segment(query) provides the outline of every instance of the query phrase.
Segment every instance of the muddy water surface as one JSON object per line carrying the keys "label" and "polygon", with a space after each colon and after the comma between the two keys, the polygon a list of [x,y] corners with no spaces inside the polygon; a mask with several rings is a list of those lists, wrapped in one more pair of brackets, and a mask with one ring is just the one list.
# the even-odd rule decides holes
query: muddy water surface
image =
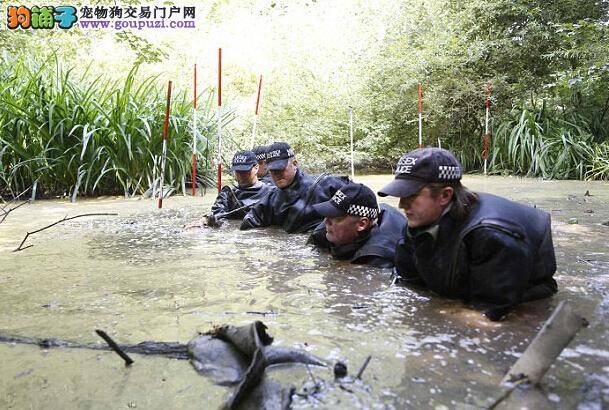
{"label": "muddy water surface", "polygon": [[[347,390],[329,388],[317,398],[295,397],[295,408],[474,408],[488,406],[497,397],[500,380],[560,301],[569,301],[592,325],[580,332],[543,380],[544,394],[559,408],[600,409],[609,397],[609,227],[601,224],[609,221],[609,184],[475,176],[464,178],[469,188],[493,193],[536,206],[552,213],[560,292],[552,299],[523,305],[503,323],[493,323],[461,304],[419,291],[389,286],[389,272],[336,261],[305,245],[306,235],[288,235],[276,229],[240,232],[236,221],[214,230],[208,228],[185,231],[181,228],[208,210],[213,200],[211,193],[202,198],[173,197],[165,201],[160,211],[151,200],[111,198],[78,201],[38,201],[15,210],[0,226],[0,332],[24,336],[57,338],[87,343],[101,343],[93,329],[103,329],[120,343],[137,343],[146,340],[187,342],[195,333],[223,323],[239,324],[263,319],[278,345],[300,347],[331,361],[343,359],[354,374],[368,355],[373,356],[361,383],[355,383]],[[0,408],[214,408],[220,405],[228,390],[199,377],[187,361],[133,355],[136,363],[128,369],[114,353],[80,349],[42,349],[35,346],[0,344]],[[35,246],[13,254],[26,233],[65,217],[90,212],[117,212],[117,216],[74,219],[29,237],[28,243]],[[278,379],[301,387],[310,378],[304,368],[274,370]],[[376,189],[392,179],[389,175],[357,178]],[[316,378],[331,380],[330,370],[315,369]]]}

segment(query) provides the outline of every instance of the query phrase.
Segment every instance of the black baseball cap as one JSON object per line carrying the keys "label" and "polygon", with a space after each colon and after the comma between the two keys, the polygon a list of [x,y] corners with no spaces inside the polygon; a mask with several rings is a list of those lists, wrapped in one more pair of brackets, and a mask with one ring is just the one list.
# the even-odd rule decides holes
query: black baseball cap
{"label": "black baseball cap", "polygon": [[233,157],[232,162],[232,166],[231,171],[250,171],[257,163],[256,156],[253,151],[237,151]]}
{"label": "black baseball cap", "polygon": [[282,170],[286,168],[289,159],[295,156],[294,152],[288,143],[284,142],[276,142],[268,146],[266,153],[266,157],[267,169],[272,170]]}
{"label": "black baseball cap", "polygon": [[369,187],[362,184],[351,182],[340,188],[329,201],[324,202],[312,205],[315,211],[325,217],[338,217],[348,215],[352,215],[374,219],[378,218],[379,212],[378,202],[374,193]]}
{"label": "black baseball cap", "polygon": [[260,145],[253,148],[252,151],[255,153],[257,161],[261,161],[266,160],[266,154],[268,147],[265,145]]}
{"label": "black baseball cap", "polygon": [[447,182],[452,182],[459,181],[462,176],[462,168],[460,164],[453,154],[447,150],[439,148],[419,148],[403,155],[397,163],[394,181],[378,191],[378,195],[383,197],[388,196],[400,197],[404,198],[416,194],[428,183]]}

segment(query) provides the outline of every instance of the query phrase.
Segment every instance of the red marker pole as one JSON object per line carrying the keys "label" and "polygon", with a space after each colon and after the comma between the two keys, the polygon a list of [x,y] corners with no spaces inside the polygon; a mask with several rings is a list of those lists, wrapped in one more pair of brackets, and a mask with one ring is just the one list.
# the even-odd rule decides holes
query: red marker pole
{"label": "red marker pole", "polygon": [[255,109],[255,114],[252,133],[252,147],[256,146],[255,145],[256,130],[257,126],[257,122],[259,107],[261,93],[262,81],[262,75],[260,75],[256,104]]}
{"label": "red marker pole", "polygon": [[423,148],[422,135],[422,121],[423,99],[423,95],[422,86],[420,82],[418,85],[418,111],[419,133],[419,148]]}
{"label": "red marker pole", "polygon": [[192,195],[195,196],[197,187],[196,179],[197,175],[197,66],[198,65],[194,64],[194,87],[193,110],[193,144],[192,148],[193,150],[192,165]]}
{"label": "red marker pole", "polygon": [[158,208],[161,209],[162,207],[163,195],[164,177],[166,160],[167,144],[167,138],[169,122],[170,109],[171,93],[172,83],[170,80],[168,84],[167,100],[165,114],[163,137],[162,155],[161,162],[160,190],[160,195],[158,199]]}
{"label": "red marker pole", "polygon": [[487,175],[488,150],[489,146],[489,127],[490,105],[490,85],[488,81],[486,84],[486,97],[485,104],[486,108],[485,131],[484,148],[483,152],[484,164],[484,174]]}
{"label": "red marker pole", "polygon": [[221,86],[222,56],[222,50],[220,47],[218,50],[218,111],[217,115],[218,119],[218,123],[217,127],[218,133],[218,170],[217,185],[218,193],[220,193],[222,185],[222,160],[221,155],[222,151],[221,136],[222,110]]}

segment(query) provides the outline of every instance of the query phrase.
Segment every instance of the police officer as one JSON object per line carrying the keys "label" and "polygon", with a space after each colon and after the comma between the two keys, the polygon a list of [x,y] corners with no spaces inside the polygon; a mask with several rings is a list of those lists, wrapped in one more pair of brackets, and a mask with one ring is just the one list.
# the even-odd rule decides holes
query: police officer
{"label": "police officer", "polygon": [[264,145],[260,145],[253,148],[253,152],[255,153],[258,165],[258,171],[257,176],[260,181],[268,184],[273,185],[273,181],[269,172],[266,165],[266,152],[268,147]]}
{"label": "police officer", "polygon": [[307,175],[299,169],[293,150],[287,142],[275,142],[268,147],[266,154],[266,162],[274,183],[277,188],[252,208],[243,219],[241,226],[242,230],[261,227],[274,226],[279,226],[289,233],[300,233],[312,230],[322,221],[323,217],[312,208],[313,204],[326,201],[343,185],[348,181],[348,177],[341,178],[323,174],[317,177]]}
{"label": "police officer", "polygon": [[274,190],[274,187],[259,181],[257,177],[258,167],[256,156],[253,151],[238,151],[233,157],[231,170],[234,174],[236,181],[233,185],[227,185],[222,188],[211,208],[211,216],[216,220],[221,218],[234,219],[242,219],[252,206]]}
{"label": "police officer", "polygon": [[557,291],[557,284],[553,278],[556,268],[549,213],[490,194],[471,192],[461,185],[462,167],[450,151],[437,148],[423,148],[406,153],[398,162],[394,181],[379,191],[378,195],[400,197],[399,206],[404,210],[408,221],[396,250],[395,271],[396,277],[405,282],[422,284],[439,294],[462,299],[487,307],[485,314],[492,320],[501,320],[516,304],[550,296]]}
{"label": "police officer", "polygon": [[318,213],[325,217],[324,221],[317,227],[307,241],[320,248],[328,251],[337,259],[349,260],[353,263],[366,264],[379,267],[390,268],[394,266],[395,249],[398,241],[406,224],[406,218],[397,209],[383,203],[379,208],[375,193],[368,187],[358,183],[349,183],[338,190],[330,200],[313,206]]}

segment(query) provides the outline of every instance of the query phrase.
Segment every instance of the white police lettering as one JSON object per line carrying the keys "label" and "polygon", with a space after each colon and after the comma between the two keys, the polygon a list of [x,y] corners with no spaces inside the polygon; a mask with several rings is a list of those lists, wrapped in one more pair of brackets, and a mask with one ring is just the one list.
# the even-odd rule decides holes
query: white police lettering
{"label": "white police lettering", "polygon": [[267,160],[272,158],[279,157],[281,152],[280,150],[273,150],[275,151],[267,152],[266,156]]}
{"label": "white police lettering", "polygon": [[346,198],[346,195],[344,193],[339,190],[337,190],[335,194],[332,198],[332,201],[338,205],[339,204]]}
{"label": "white police lettering", "polygon": [[240,155],[235,157],[234,162],[235,163],[239,164],[240,163],[246,163],[247,161],[247,157],[245,156]]}
{"label": "white police lettering", "polygon": [[412,168],[416,163],[418,159],[419,158],[408,157],[404,157],[399,160],[399,161],[396,168],[396,174],[408,174],[412,172]]}

